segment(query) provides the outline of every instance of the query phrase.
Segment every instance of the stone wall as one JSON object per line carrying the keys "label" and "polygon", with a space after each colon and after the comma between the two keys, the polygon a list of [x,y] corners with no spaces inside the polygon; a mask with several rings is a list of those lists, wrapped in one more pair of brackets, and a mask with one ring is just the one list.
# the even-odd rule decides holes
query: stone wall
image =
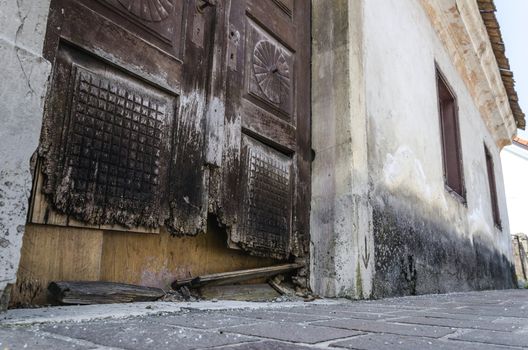
{"label": "stone wall", "polygon": [[519,287],[524,287],[528,288],[528,235],[521,233],[512,235],[513,257],[514,255],[515,270]]}
{"label": "stone wall", "polygon": [[26,219],[29,195],[32,181],[30,159],[37,147],[41,128],[45,94],[51,67],[50,63],[43,59],[42,52],[50,0],[37,1],[29,0],[0,0],[0,56],[2,60],[0,67],[0,75],[2,79],[0,86],[0,112],[2,123],[0,130],[0,158],[2,162],[0,169],[0,282],[1,308],[5,308],[10,286],[15,282]]}

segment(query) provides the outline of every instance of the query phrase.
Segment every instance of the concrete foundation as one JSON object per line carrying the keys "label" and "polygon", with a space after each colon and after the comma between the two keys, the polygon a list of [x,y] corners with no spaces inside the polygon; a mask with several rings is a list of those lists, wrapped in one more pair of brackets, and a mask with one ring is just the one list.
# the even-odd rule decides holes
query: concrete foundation
{"label": "concrete foundation", "polygon": [[311,236],[311,285],[314,292],[323,296],[361,298],[370,296],[373,266],[373,251],[371,223],[371,211],[368,194],[367,121],[365,117],[365,98],[363,13],[364,1],[330,1],[312,1],[313,22],[312,70],[312,146],[315,156],[312,167]]}

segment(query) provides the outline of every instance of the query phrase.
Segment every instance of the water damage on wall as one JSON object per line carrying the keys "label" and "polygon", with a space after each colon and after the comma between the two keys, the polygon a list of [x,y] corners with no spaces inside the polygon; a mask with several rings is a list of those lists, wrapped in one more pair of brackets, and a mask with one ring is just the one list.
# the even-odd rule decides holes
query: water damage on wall
{"label": "water damage on wall", "polygon": [[372,296],[374,298],[432,293],[443,293],[457,291],[513,288],[515,284],[513,265],[504,254],[493,248],[493,244],[484,240],[481,235],[475,233],[472,240],[458,231],[446,220],[417,204],[410,205],[419,201],[401,197],[396,198],[390,195],[382,195],[373,207],[373,218],[375,253],[375,271]]}

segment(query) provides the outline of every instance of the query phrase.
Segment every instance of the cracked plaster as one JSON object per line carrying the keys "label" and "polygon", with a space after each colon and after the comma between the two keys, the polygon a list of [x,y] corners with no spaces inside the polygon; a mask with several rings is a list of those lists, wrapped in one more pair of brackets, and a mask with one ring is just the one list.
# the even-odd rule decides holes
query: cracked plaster
{"label": "cracked plaster", "polygon": [[2,164],[0,171],[0,295],[9,284],[15,283],[27,212],[28,201],[32,178],[31,173],[30,160],[38,145],[47,84],[51,66],[42,56],[42,50],[50,0],[36,2],[28,0],[0,0],[0,55],[2,62],[0,73],[3,81],[10,83],[0,85],[0,114],[2,118],[2,128],[0,128],[0,157]]}

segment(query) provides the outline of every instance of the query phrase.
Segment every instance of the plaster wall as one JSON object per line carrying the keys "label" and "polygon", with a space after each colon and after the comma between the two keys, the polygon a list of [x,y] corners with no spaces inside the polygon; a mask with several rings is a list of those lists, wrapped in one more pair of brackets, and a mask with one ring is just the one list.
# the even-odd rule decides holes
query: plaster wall
{"label": "plaster wall", "polygon": [[[510,231],[508,221],[499,150],[455,64],[454,59],[446,50],[420,2],[415,0],[370,0],[364,2],[365,99],[368,136],[368,162],[371,204],[373,209],[373,228],[376,270],[373,283],[373,297],[394,295],[417,294],[492,288],[512,287]],[[440,129],[435,74],[435,61],[457,97],[464,174],[467,196],[465,201],[448,192],[444,186]],[[493,156],[502,229],[497,228],[493,222],[484,148],[485,143]]]}
{"label": "plaster wall", "polygon": [[514,144],[504,148],[501,152],[501,158],[504,176],[506,198],[508,210],[510,228],[511,234],[523,233],[528,234],[528,219],[526,213],[526,205],[528,198],[528,185],[526,182],[526,174],[528,174],[528,149]]}
{"label": "plaster wall", "polygon": [[7,286],[15,282],[25,224],[31,181],[30,159],[38,144],[46,89],[51,66],[41,56],[49,8],[49,0],[0,0],[0,54],[1,59],[0,74],[3,82],[0,86],[0,113],[2,125],[0,129],[0,157],[1,161],[0,174],[0,294],[2,298],[1,306],[5,307],[7,296],[3,293]]}

